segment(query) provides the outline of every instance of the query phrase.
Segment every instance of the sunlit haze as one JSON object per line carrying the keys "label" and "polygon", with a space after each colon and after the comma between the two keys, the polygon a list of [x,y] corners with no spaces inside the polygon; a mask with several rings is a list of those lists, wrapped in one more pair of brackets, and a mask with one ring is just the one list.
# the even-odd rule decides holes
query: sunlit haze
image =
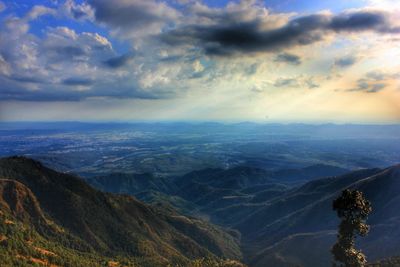
{"label": "sunlit haze", "polygon": [[161,1],[149,0],[113,0],[63,1],[44,0],[40,1],[0,1],[0,121],[54,121],[69,120],[92,121],[228,121],[336,123],[400,123],[400,7],[398,0],[277,1],[212,1],[178,0]]}

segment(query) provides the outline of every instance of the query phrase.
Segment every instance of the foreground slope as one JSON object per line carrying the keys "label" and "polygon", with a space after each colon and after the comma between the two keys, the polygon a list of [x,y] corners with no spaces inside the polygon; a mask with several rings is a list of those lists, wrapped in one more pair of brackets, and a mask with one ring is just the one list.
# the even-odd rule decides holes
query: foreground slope
{"label": "foreground slope", "polygon": [[[22,224],[27,225],[45,239],[60,245],[57,239],[68,239],[72,242],[63,242],[63,246],[84,253],[94,251],[105,257],[120,257],[141,259],[142,266],[164,266],[168,263],[182,264],[186,265],[192,259],[207,257],[215,258],[220,257],[239,259],[241,256],[237,238],[218,227],[209,224],[199,220],[182,216],[172,212],[165,212],[140,202],[131,196],[110,194],[97,191],[78,178],[73,176],[57,172],[47,168],[38,162],[24,157],[0,158],[0,176],[8,180],[2,180],[6,188],[13,186],[17,189],[9,191],[17,194],[19,188],[23,188],[33,205],[25,208],[22,201],[15,206],[12,201],[4,201],[3,210],[10,210],[7,214]],[[47,221],[67,237],[60,238],[55,230],[43,223],[36,222]],[[17,214],[21,208],[26,211],[22,217]],[[11,185],[9,179],[15,181]],[[8,193],[3,196],[11,195]]]}
{"label": "foreground slope", "polygon": [[[109,258],[96,253],[93,249],[80,239],[73,236],[57,225],[46,217],[41,208],[38,201],[30,189],[21,183],[14,180],[4,179],[0,179],[0,266],[100,266],[110,262],[116,262],[115,259]],[[120,262],[126,266],[133,266],[134,260],[119,258],[118,263]]]}

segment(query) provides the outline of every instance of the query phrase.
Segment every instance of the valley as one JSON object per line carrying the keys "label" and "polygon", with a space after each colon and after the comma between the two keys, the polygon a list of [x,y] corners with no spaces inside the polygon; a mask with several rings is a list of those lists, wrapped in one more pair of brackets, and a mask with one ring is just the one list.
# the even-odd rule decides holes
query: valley
{"label": "valley", "polygon": [[[57,249],[68,254],[69,261],[75,260],[81,264],[93,257],[142,266],[163,266],[167,263],[188,266],[201,259],[227,266],[239,266],[241,262],[250,267],[281,266],[324,267],[331,263],[330,248],[335,241],[338,221],[331,207],[332,202],[346,187],[362,191],[373,204],[373,211],[368,221],[372,226],[368,237],[360,239],[356,244],[366,253],[369,262],[387,261],[392,257],[399,256],[400,234],[397,229],[400,204],[396,193],[400,191],[400,167],[395,162],[400,162],[396,127],[381,134],[379,141],[365,133],[364,139],[358,137],[357,127],[336,126],[336,138],[331,126],[323,130],[324,135],[316,135],[314,126],[301,126],[299,131],[276,138],[272,129],[287,130],[284,126],[236,125],[214,125],[202,135],[190,136],[189,131],[197,131],[206,125],[181,125],[183,129],[173,130],[171,125],[100,125],[96,127],[84,124],[70,129],[59,129],[57,134],[49,129],[35,129],[33,134],[25,129],[0,131],[3,157],[0,161],[0,176],[6,188],[15,187],[30,198],[36,207],[29,206],[16,213],[9,200],[3,205],[7,220],[29,226],[37,239],[47,248],[62,245]],[[230,135],[222,134],[226,127],[237,127],[235,133]],[[12,225],[6,224],[5,236],[8,240]],[[133,131],[125,127],[140,128],[144,133]],[[39,260],[56,260],[38,255]],[[5,157],[17,153],[25,156]],[[26,251],[26,245],[19,245]]]}

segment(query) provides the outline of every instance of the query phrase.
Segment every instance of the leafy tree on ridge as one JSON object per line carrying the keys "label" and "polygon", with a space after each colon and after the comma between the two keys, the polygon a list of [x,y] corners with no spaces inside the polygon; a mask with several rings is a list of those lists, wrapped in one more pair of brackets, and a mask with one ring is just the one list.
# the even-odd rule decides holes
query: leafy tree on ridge
{"label": "leafy tree on ridge", "polygon": [[361,191],[345,189],[342,193],[340,197],[333,201],[333,208],[337,213],[338,216],[341,220],[339,227],[338,239],[336,244],[332,247],[331,251],[334,257],[333,267],[364,267],[366,264],[366,256],[359,250],[355,249],[355,241],[356,235],[365,236],[369,233],[369,225],[366,224],[367,217],[372,210],[371,203],[365,199]]}

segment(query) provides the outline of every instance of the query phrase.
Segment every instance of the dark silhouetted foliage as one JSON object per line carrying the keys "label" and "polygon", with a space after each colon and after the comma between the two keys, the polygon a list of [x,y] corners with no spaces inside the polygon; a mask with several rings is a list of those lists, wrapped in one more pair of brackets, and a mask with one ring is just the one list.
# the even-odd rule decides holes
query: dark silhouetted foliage
{"label": "dark silhouetted foliage", "polygon": [[347,189],[342,192],[342,195],[333,201],[333,208],[337,213],[338,217],[342,220],[339,226],[338,240],[336,244],[332,247],[331,251],[334,257],[334,262],[333,266],[348,267],[362,267],[366,265],[366,258],[364,254],[355,248],[355,241],[356,235],[365,236],[369,233],[369,227],[366,223],[367,217],[372,210],[371,203],[365,199],[362,192],[355,190],[349,190]]}

